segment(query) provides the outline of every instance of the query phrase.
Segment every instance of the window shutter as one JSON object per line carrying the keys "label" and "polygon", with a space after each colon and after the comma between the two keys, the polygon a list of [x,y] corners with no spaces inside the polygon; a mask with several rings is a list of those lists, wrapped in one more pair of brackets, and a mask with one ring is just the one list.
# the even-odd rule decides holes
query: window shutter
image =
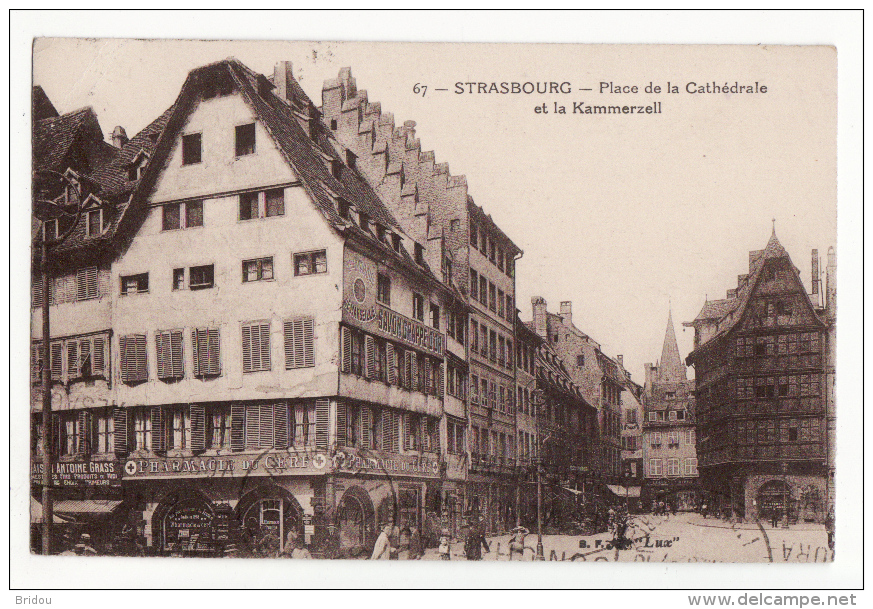
{"label": "window shutter", "polygon": [[77,270],[77,300],[83,300],[96,298],[98,294],[97,289],[97,267],[89,267]]}
{"label": "window shutter", "polygon": [[75,453],[79,455],[83,455],[90,454],[91,450],[90,433],[90,412],[83,410],[78,413],[76,424],[76,430],[77,440]]}
{"label": "window shutter", "polygon": [[[444,368],[442,362],[437,362],[436,376],[437,384],[437,396],[443,397],[445,393]],[[454,382],[459,385],[457,378]],[[463,397],[459,395],[458,397]]]}
{"label": "window shutter", "polygon": [[67,379],[79,378],[79,355],[78,350],[79,344],[77,340],[71,340],[67,342]]}
{"label": "window shutter", "polygon": [[284,348],[286,365],[286,369],[298,368],[295,352],[294,320],[286,320],[284,323]]}
{"label": "window shutter", "polygon": [[274,446],[274,439],[273,435],[274,427],[273,404],[267,404],[259,406],[259,441],[258,446],[262,448],[269,448]]}
{"label": "window shutter", "polygon": [[148,379],[146,342],[146,335],[134,335],[135,371],[133,380],[142,381]]}
{"label": "window shutter", "polygon": [[431,444],[431,440],[430,431],[428,423],[429,422],[428,417],[420,417],[420,434],[422,441],[422,450],[428,452],[432,450]]}
{"label": "window shutter", "polygon": [[279,403],[274,405],[273,420],[274,418],[274,447],[280,449],[286,449],[289,445],[289,416],[288,409],[289,407],[287,403]]}
{"label": "window shutter", "polygon": [[157,368],[157,375],[159,379],[163,379],[169,376],[167,368],[167,351],[170,345],[166,345],[167,339],[166,341],[167,334],[163,332],[156,332],[155,336],[156,346]]}
{"label": "window shutter", "polygon": [[391,450],[396,453],[400,452],[399,449],[399,426],[398,413],[393,412],[391,418],[391,423],[389,428],[389,432],[391,436]]}
{"label": "window shutter", "polygon": [[408,350],[403,354],[405,355],[404,378],[404,387],[409,390],[414,390],[414,378],[413,374],[414,370],[414,352]]}
{"label": "window shutter", "polygon": [[432,364],[429,357],[425,357],[424,364],[424,393],[429,394],[434,393],[432,370]]}
{"label": "window shutter", "polygon": [[207,364],[206,374],[215,375],[219,375],[221,371],[220,344],[220,333],[218,328],[210,328],[206,330],[207,358]]}
{"label": "window shutter", "polygon": [[260,435],[260,413],[258,405],[254,404],[245,405],[245,448],[257,448]]}
{"label": "window shutter", "polygon": [[206,446],[206,411],[204,406],[195,404],[191,404],[190,409],[191,439],[191,449],[195,451],[205,450]]}
{"label": "window shutter", "polygon": [[82,339],[79,343],[79,356],[76,365],[78,376],[82,377],[94,375],[93,366],[92,350],[91,348],[93,339],[90,338],[86,339]]}
{"label": "window shutter", "polygon": [[327,450],[329,442],[328,440],[329,430],[329,400],[325,399],[318,399],[316,402],[316,433],[315,444],[317,449]]}
{"label": "window shutter", "polygon": [[301,320],[303,340],[303,361],[302,365],[305,367],[314,367],[314,318],[306,318]]}
{"label": "window shutter", "polygon": [[373,448],[373,438],[372,434],[373,430],[373,412],[368,405],[361,408],[361,441],[365,448]]}
{"label": "window shutter", "polygon": [[32,285],[32,307],[41,307],[43,303],[43,285],[41,277],[34,277]]}
{"label": "window shutter", "polygon": [[390,410],[384,410],[382,422],[383,428],[383,450],[396,453],[399,452],[399,426],[398,413]]}
{"label": "window shutter", "polygon": [[32,344],[31,347],[30,362],[31,372],[30,377],[32,383],[39,381],[41,376],[39,366],[40,352],[40,348],[39,344]]}
{"label": "window shutter", "polygon": [[403,443],[403,450],[412,450],[412,441],[410,425],[410,415],[406,413],[402,413],[400,416],[400,425]]}
{"label": "window shutter", "polygon": [[199,329],[192,329],[191,336],[192,340],[193,362],[194,369],[193,373],[196,378],[203,374],[201,366],[201,357],[203,356],[205,344],[201,344],[201,337],[205,338],[203,330]]}
{"label": "window shutter", "polygon": [[387,381],[390,385],[397,385],[396,372],[396,354],[392,343],[388,342],[386,345],[386,359],[387,371],[386,375]]}
{"label": "window shutter", "polygon": [[346,402],[339,401],[337,403],[336,426],[336,446],[348,446],[347,429],[347,419],[348,411]]}
{"label": "window shutter", "polygon": [[345,327],[341,327],[341,371],[344,373],[351,373],[351,333],[349,329]]}
{"label": "window shutter", "polygon": [[153,407],[150,409],[151,429],[151,450],[158,452],[166,451],[165,415],[164,410],[160,407]]}
{"label": "window shutter", "polygon": [[51,375],[53,380],[60,380],[62,376],[62,345],[59,341],[51,344],[50,348],[51,370]]}
{"label": "window shutter", "polygon": [[374,338],[369,335],[365,335],[365,346],[366,368],[365,373],[367,379],[374,380],[376,375],[375,372],[375,345]]}
{"label": "window shutter", "polygon": [[260,351],[260,370],[270,370],[271,366],[270,339],[270,323],[260,324],[259,331],[259,341],[258,343]]}
{"label": "window shutter", "polygon": [[95,376],[107,376],[105,363],[106,359],[106,355],[105,351],[106,347],[106,342],[103,336],[95,336],[93,339],[93,348],[91,356],[91,374]]}
{"label": "window shutter", "polygon": [[125,455],[128,451],[127,410],[123,408],[115,408],[112,413],[114,430],[114,452],[119,455]]}
{"label": "window shutter", "polygon": [[231,440],[230,442],[232,451],[242,451],[245,447],[245,423],[246,409],[244,405],[234,404],[231,407]]}
{"label": "window shutter", "polygon": [[243,370],[246,372],[252,371],[254,367],[252,348],[254,326],[243,326],[242,331]]}
{"label": "window shutter", "polygon": [[169,333],[170,357],[170,373],[175,378],[184,378],[182,341],[182,330],[174,330]]}
{"label": "window shutter", "polygon": [[284,321],[284,333],[285,347],[286,369],[309,367],[314,366],[314,321],[311,317]]}

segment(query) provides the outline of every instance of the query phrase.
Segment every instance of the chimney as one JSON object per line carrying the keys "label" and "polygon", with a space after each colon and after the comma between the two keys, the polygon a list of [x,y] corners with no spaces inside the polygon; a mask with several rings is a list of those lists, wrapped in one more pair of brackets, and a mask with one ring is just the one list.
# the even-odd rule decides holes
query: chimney
{"label": "chimney", "polygon": [[279,61],[274,65],[273,83],[276,88],[276,95],[281,98],[293,103],[293,90],[292,85],[293,77],[292,62],[288,61]]}
{"label": "chimney", "polygon": [[121,126],[116,126],[113,130],[111,137],[112,145],[117,148],[121,148],[129,141],[125,129]]}
{"label": "chimney", "polygon": [[624,355],[620,354],[616,356],[618,363],[623,370],[624,367],[623,356]]}
{"label": "chimney", "polygon": [[831,246],[828,250],[828,260],[826,272],[826,305],[829,315],[833,317],[836,313],[835,309],[836,305],[836,281],[837,277],[836,266],[836,257],[834,248]]}
{"label": "chimney", "polygon": [[657,373],[657,368],[650,363],[644,363],[645,374],[645,378],[644,382],[646,391],[650,393],[653,385],[654,379]]}
{"label": "chimney", "polygon": [[547,304],[544,298],[536,296],[531,298],[533,315],[534,331],[542,338],[547,339]]}
{"label": "chimney", "polygon": [[560,304],[560,316],[564,323],[568,327],[572,325],[572,301],[562,301]]}

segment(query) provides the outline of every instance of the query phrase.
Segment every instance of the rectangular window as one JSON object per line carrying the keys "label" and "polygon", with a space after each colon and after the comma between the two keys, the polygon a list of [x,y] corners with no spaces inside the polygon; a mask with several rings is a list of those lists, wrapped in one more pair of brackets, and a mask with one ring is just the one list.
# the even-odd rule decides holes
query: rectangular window
{"label": "rectangular window", "polygon": [[[669,420],[672,421],[676,421],[677,419],[677,414],[675,410],[670,410],[668,416]],[[668,395],[668,397],[672,397],[670,396]]]}
{"label": "rectangular window", "polygon": [[471,329],[470,330],[470,350],[475,353],[478,353],[479,345],[479,338],[478,323],[474,320],[471,319],[470,322]]}
{"label": "rectangular window", "polygon": [[432,303],[430,305],[430,326],[439,331],[440,327],[440,307]]}
{"label": "rectangular window", "polygon": [[248,192],[240,194],[239,205],[239,220],[248,220],[257,219],[259,216],[259,193],[255,192]]}
{"label": "rectangular window", "polygon": [[478,248],[478,232],[476,224],[470,221],[470,243],[473,248]]}
{"label": "rectangular window", "polygon": [[377,300],[381,303],[390,306],[391,298],[391,281],[389,276],[382,273],[377,273]]}
{"label": "rectangular window", "polygon": [[492,283],[489,282],[489,301],[488,305],[490,310],[494,312],[497,310],[496,305],[496,286]]}
{"label": "rectangular window", "polygon": [[488,303],[488,283],[484,276],[480,275],[479,278],[479,301],[483,306],[487,307]]}
{"label": "rectangular window", "polygon": [[497,300],[498,306],[498,313],[499,317],[503,318],[507,316],[507,312],[505,308],[505,296],[503,290],[498,290],[498,296]]}
{"label": "rectangular window", "polygon": [[103,211],[101,208],[96,210],[88,211],[86,214],[86,237],[92,237],[102,235],[103,231]]}
{"label": "rectangular window", "polygon": [[148,376],[146,344],[146,334],[137,334],[135,335],[128,335],[119,337],[119,350],[122,381],[127,383],[143,381],[147,380]]}
{"label": "rectangular window", "polygon": [[167,437],[166,448],[180,450],[192,448],[192,428],[191,413],[188,407],[174,407],[166,409],[165,416],[165,420],[167,427]]}
{"label": "rectangular window", "polygon": [[266,371],[271,369],[270,336],[270,322],[257,322],[243,325],[242,329],[243,372],[249,372]]}
{"label": "rectangular window", "polygon": [[206,433],[206,448],[216,450],[230,448],[231,428],[231,409],[230,405],[218,405],[213,407],[207,412],[206,419],[207,426]]}
{"label": "rectangular window", "polygon": [[659,477],[663,475],[662,466],[662,459],[650,458],[649,461],[649,465],[650,475],[654,477]]}
{"label": "rectangular window", "polygon": [[175,230],[182,228],[181,221],[181,203],[171,203],[162,206],[162,230],[166,231]]}
{"label": "rectangular window", "polygon": [[202,135],[199,133],[182,135],[182,165],[188,165],[200,163],[202,159]]}
{"label": "rectangular window", "polygon": [[284,190],[280,188],[266,191],[265,200],[265,207],[266,217],[270,217],[283,216],[285,213]]}
{"label": "rectangular window", "polygon": [[500,271],[504,271],[504,266],[503,262],[504,258],[502,249],[498,248],[497,253],[497,266]]}
{"label": "rectangular window", "polygon": [[185,203],[185,228],[202,227],[203,225],[203,201],[190,201]]}
{"label": "rectangular window", "polygon": [[131,415],[133,420],[132,425],[133,432],[132,436],[133,444],[131,448],[135,451],[151,450],[152,440],[152,429],[150,413],[149,409],[145,408],[132,409]]}
{"label": "rectangular window", "polygon": [[478,285],[478,274],[475,270],[471,269],[470,272],[470,297],[475,300],[478,300],[478,296],[479,290]]}
{"label": "rectangular window", "polygon": [[668,443],[669,447],[673,448],[677,448],[679,445],[679,432],[669,432],[668,437]]}
{"label": "rectangular window", "polygon": [[88,267],[77,270],[76,280],[77,284],[77,300],[84,300],[98,298],[98,271],[96,267]]}
{"label": "rectangular window", "polygon": [[662,443],[661,436],[660,432],[654,432],[650,434],[650,444],[652,448],[660,448]]}
{"label": "rectangular window", "polygon": [[286,369],[314,367],[314,318],[301,318],[284,321],[284,344],[286,364]]}
{"label": "rectangular window", "polygon": [[314,274],[321,274],[326,273],[326,250],[317,251],[294,254],[294,268],[295,276],[302,276]]}
{"label": "rectangular window", "polygon": [[260,448],[286,448],[289,442],[290,433],[289,409],[287,404],[280,403],[278,404],[249,404],[245,406],[245,448],[249,449]]}
{"label": "rectangular window", "polygon": [[183,363],[182,330],[171,330],[173,331],[156,332],[157,375],[159,379],[167,380],[170,379],[178,379],[184,377]]}
{"label": "rectangular window", "polygon": [[243,282],[265,281],[273,279],[273,257],[267,257],[263,258],[243,261],[242,266],[242,278]]}
{"label": "rectangular window", "polygon": [[668,461],[668,476],[677,476],[680,474],[679,467],[679,459],[675,458],[669,458]]}
{"label": "rectangular window", "polygon": [[124,295],[139,293],[147,293],[149,290],[149,278],[148,273],[142,273],[142,274],[123,276],[121,278],[121,294]]}
{"label": "rectangular window", "polygon": [[255,123],[237,126],[235,130],[235,153],[237,157],[253,154],[255,151]]}
{"label": "rectangular window", "polygon": [[412,308],[414,318],[424,323],[424,301],[422,296],[417,293],[413,293]]}
{"label": "rectangular window", "polygon": [[649,422],[657,422],[658,420],[658,413],[653,411],[652,411],[648,413],[648,418]]}
{"label": "rectangular window", "polygon": [[189,288],[193,290],[210,288],[214,286],[214,265],[210,264],[189,268]]}
{"label": "rectangular window", "polygon": [[172,289],[174,291],[181,290],[185,288],[185,268],[178,268],[173,270]]}
{"label": "rectangular window", "polygon": [[495,331],[491,330],[489,332],[489,359],[493,362],[497,362],[497,336]]}
{"label": "rectangular window", "polygon": [[192,338],[194,369],[194,377],[218,376],[221,372],[220,341],[219,328],[198,328],[192,330]]}
{"label": "rectangular window", "polygon": [[686,458],[685,461],[685,476],[698,476],[698,462],[697,458]]}

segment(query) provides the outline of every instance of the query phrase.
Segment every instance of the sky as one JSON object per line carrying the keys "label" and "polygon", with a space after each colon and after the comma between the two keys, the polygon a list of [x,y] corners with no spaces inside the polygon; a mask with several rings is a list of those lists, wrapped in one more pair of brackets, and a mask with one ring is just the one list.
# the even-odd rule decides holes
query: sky
{"label": "sky", "polygon": [[[598,341],[609,356],[621,355],[636,381],[643,381],[643,364],[658,359],[671,308],[682,357],[693,347],[693,329],[680,325],[695,318],[706,298],[722,298],[748,268],[748,251],[765,247],[774,227],[809,288],[811,248],[819,249],[823,270],[828,247],[836,245],[836,58],[833,49],[788,47],[719,47],[571,45],[404,44],[232,41],[155,41],[124,39],[52,39],[34,41],[33,76],[61,113],[91,105],[107,138],[117,124],[132,136],[173,103],[190,69],[231,56],[268,76],[279,59],[292,61],[296,78],[316,104],[320,104],[322,83],[347,65],[372,102],[381,102],[383,113],[392,112],[397,126],[414,119],[423,150],[434,150],[437,162],[447,162],[453,175],[466,175],[470,195],[525,253],[517,266],[517,302],[524,320],[531,319],[530,296],[543,296],[555,313],[561,301],[572,300],[575,325]],[[456,82],[546,82],[571,83],[571,94],[456,94]],[[573,114],[573,105],[648,105],[660,101],[660,114],[605,116]],[[767,93],[689,94],[684,87],[692,82],[768,86]],[[616,87],[638,87],[638,93],[600,92],[604,82]],[[663,87],[660,94],[644,92],[647,84]],[[665,93],[667,82],[679,86],[679,93]],[[555,103],[567,108],[567,114],[555,114]],[[416,83],[429,89],[416,95]],[[535,111],[544,104],[548,114]]]}

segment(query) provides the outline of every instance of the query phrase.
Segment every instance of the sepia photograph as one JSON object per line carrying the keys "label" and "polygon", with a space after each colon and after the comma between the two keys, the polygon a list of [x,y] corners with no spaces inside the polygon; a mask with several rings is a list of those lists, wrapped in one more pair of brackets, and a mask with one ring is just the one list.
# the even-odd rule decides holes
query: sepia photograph
{"label": "sepia photograph", "polygon": [[[101,564],[173,566],[288,565],[280,560],[417,561],[421,577],[445,567],[423,562],[780,563],[825,570],[841,555],[837,527],[845,498],[837,482],[838,48],[829,44],[568,44],[162,39],[52,35],[32,38],[30,228],[29,303],[29,421],[13,408],[24,438],[12,447],[29,463],[29,486],[12,491],[29,501],[29,560],[67,556],[61,566],[99,557]],[[860,418],[860,399],[838,405],[848,422]],[[843,473],[842,485],[862,481],[857,469]],[[11,527],[23,530],[25,514],[12,513]],[[622,579],[646,566],[626,564]]]}

